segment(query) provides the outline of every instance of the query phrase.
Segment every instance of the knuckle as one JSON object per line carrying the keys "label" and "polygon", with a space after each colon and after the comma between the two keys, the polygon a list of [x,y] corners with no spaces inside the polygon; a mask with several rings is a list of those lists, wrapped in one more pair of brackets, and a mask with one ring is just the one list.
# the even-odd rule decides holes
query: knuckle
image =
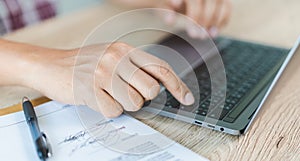
{"label": "knuckle", "polygon": [[111,50],[107,50],[104,54],[102,59],[105,64],[113,63],[114,64],[119,61],[120,57],[118,53],[116,52],[118,51]]}
{"label": "knuckle", "polygon": [[115,64],[120,61],[128,55],[132,47],[131,47],[125,43],[119,42],[115,42],[110,44],[103,57],[104,60],[103,61],[111,62]]}
{"label": "knuckle", "polygon": [[106,107],[111,107],[107,109],[102,111],[102,114],[106,117],[110,118],[114,118],[120,116],[123,112],[123,108],[121,108],[119,104],[116,102],[110,104]]}
{"label": "knuckle", "polygon": [[101,87],[101,88],[105,88],[108,87],[111,82],[112,82],[113,76],[114,73],[108,71],[104,69],[97,69],[95,72],[94,81],[95,85]]}
{"label": "knuckle", "polygon": [[132,109],[131,107],[132,112],[133,111],[138,111],[143,106],[144,100],[140,95],[140,94],[135,91],[131,91],[133,92],[130,92],[130,97]]}
{"label": "knuckle", "polygon": [[200,24],[202,28],[205,24],[205,19],[203,15],[201,15],[198,20],[199,26]]}
{"label": "knuckle", "polygon": [[175,86],[174,87],[174,92],[176,93],[180,93],[182,90],[182,88],[179,82],[176,82]]}
{"label": "knuckle", "polygon": [[170,74],[172,74],[171,70],[172,70],[170,66],[167,62],[163,61],[162,62],[158,69],[160,70],[158,72],[162,77],[163,78],[170,76]]}
{"label": "knuckle", "polygon": [[105,75],[107,75],[107,70],[105,66],[103,65],[105,64],[99,64],[97,68],[96,68],[94,73],[96,77],[100,77],[101,78]]}
{"label": "knuckle", "polygon": [[143,98],[142,100],[141,98],[136,104],[136,111],[140,110],[143,106],[144,102]]}
{"label": "knuckle", "polygon": [[117,51],[120,56],[123,56],[128,54],[128,51],[132,50],[131,49],[131,47],[127,44],[123,42],[115,42],[111,44],[112,49],[116,51]]}
{"label": "knuckle", "polygon": [[160,90],[160,86],[157,81],[153,81],[153,82],[150,86],[148,90],[148,93],[146,99],[151,100],[153,99],[159,94]]}
{"label": "knuckle", "polygon": [[112,47],[113,46],[117,48],[120,48],[125,47],[123,48],[127,48],[130,46],[126,43],[122,42],[116,42],[112,43]]}
{"label": "knuckle", "polygon": [[123,113],[123,110],[122,110],[117,109],[117,110],[112,111],[114,112],[107,112],[103,115],[106,117],[111,118],[115,118],[119,116]]}
{"label": "knuckle", "polygon": [[107,97],[103,97],[104,95],[108,95],[101,90],[98,90],[96,94],[97,103],[95,104],[91,104],[93,108],[94,109],[98,112],[99,112],[106,117],[111,118],[117,117],[121,115],[123,113],[123,109],[119,103],[112,99],[110,99]]}

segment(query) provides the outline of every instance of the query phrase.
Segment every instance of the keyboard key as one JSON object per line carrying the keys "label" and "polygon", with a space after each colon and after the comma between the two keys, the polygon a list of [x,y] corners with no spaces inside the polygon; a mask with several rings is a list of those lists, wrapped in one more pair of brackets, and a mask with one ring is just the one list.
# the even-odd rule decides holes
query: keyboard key
{"label": "keyboard key", "polygon": [[224,118],[229,111],[225,110],[222,109],[222,108],[218,108],[209,113],[208,117],[209,115],[209,117],[221,120]]}
{"label": "keyboard key", "polygon": [[171,108],[175,108],[179,109],[180,105],[180,103],[174,98],[168,101],[167,102],[165,106]]}
{"label": "keyboard key", "polygon": [[209,105],[205,104],[201,104],[200,107],[202,109],[208,109]]}
{"label": "keyboard key", "polygon": [[238,108],[236,108],[229,113],[228,117],[235,119],[240,115],[240,113],[248,106],[238,106]]}
{"label": "keyboard key", "polygon": [[207,111],[203,110],[197,110],[196,113],[197,114],[204,116],[208,115],[207,114]]}
{"label": "keyboard key", "polygon": [[[172,108],[183,108],[187,111],[192,111],[199,115],[206,116],[218,119],[222,119],[227,122],[234,122],[237,117],[243,112],[245,107],[239,107],[239,101],[248,93],[252,91],[255,87],[268,73],[272,69],[276,63],[283,60],[286,51],[273,50],[272,48],[250,44],[238,41],[231,40],[230,44],[220,50],[221,56],[225,67],[226,81],[226,91],[214,93],[214,97],[211,90],[212,85],[219,85],[223,80],[223,78],[217,74],[222,74],[222,70],[216,70],[214,80],[211,80],[210,74],[205,63],[199,66],[194,69],[196,75],[198,79],[198,82],[193,82],[188,79],[184,79],[184,80],[198,97],[200,93],[199,107],[197,105],[189,107],[181,106],[179,102],[175,100],[168,91],[167,94],[167,101],[166,106]],[[220,102],[225,98],[226,97],[223,107],[219,106]],[[224,39],[217,40],[219,45]],[[195,89],[200,90],[199,94]],[[215,69],[218,69],[216,64]]]}
{"label": "keyboard key", "polygon": [[235,119],[228,117],[226,117],[222,120],[226,122],[232,123],[236,120]]}
{"label": "keyboard key", "polygon": [[234,106],[234,104],[229,103],[225,103],[225,104],[222,108],[228,111],[232,109]]}

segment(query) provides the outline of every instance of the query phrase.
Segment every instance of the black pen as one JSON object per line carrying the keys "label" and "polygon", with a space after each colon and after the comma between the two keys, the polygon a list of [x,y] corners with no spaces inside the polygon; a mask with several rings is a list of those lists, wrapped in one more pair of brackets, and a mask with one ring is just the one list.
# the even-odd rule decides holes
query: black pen
{"label": "black pen", "polygon": [[52,155],[50,144],[48,143],[46,135],[42,132],[40,132],[40,128],[39,127],[37,118],[32,104],[28,98],[26,97],[24,97],[22,103],[23,101],[23,109],[26,121],[29,127],[32,138],[38,155],[41,160],[44,161]]}

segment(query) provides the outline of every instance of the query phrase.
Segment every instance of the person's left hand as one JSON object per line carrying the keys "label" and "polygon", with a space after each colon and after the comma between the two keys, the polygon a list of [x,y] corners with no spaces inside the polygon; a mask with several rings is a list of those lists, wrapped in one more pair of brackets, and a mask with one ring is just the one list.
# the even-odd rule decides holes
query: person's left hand
{"label": "person's left hand", "polygon": [[[230,0],[163,0],[155,6],[161,8],[169,9],[175,12],[172,13],[165,15],[165,21],[170,24],[176,21],[175,11],[180,13],[184,14],[189,17],[202,27],[207,30],[210,36],[215,37],[218,35],[219,31],[222,27],[228,23],[231,14],[231,10],[232,6]],[[194,38],[203,38],[206,36],[202,33],[197,32],[196,26],[192,25],[187,25],[186,29],[189,35]]]}

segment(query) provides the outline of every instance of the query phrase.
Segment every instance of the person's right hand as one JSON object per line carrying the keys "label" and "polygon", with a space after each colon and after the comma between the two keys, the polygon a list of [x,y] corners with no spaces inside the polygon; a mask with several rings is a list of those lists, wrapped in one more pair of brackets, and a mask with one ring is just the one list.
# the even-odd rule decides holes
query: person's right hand
{"label": "person's right hand", "polygon": [[26,79],[26,85],[31,87],[41,92],[51,99],[60,101],[60,102],[69,104],[86,105],[108,117],[115,117],[120,115],[124,111],[136,111],[141,108],[145,100],[150,100],[154,98],[159,94],[160,90],[159,81],[174,95],[174,97],[184,105],[190,105],[194,103],[194,97],[185,84],[179,79],[171,68],[166,62],[140,50],[135,49],[127,44],[117,42],[110,44],[101,44],[89,46],[79,49],[75,49],[66,51],[58,50],[48,50],[34,55],[34,59],[31,58],[31,64],[35,64],[30,73]]}

